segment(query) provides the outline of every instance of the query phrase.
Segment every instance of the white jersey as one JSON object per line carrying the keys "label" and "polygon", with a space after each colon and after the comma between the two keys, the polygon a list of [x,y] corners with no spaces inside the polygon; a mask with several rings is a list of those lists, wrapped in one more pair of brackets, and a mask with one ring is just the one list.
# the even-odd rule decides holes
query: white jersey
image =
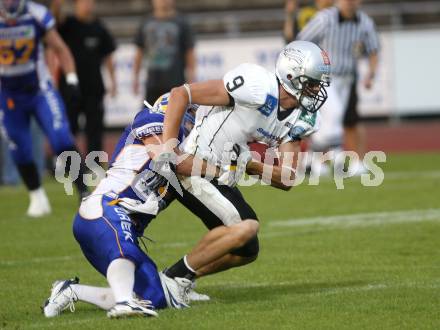
{"label": "white jersey", "polygon": [[[195,126],[185,142],[183,148],[186,153],[196,154],[200,157],[211,161],[217,164],[221,164],[222,154],[226,151],[230,151],[233,144],[239,144],[241,148],[247,148],[247,144],[251,142],[261,142],[266,144],[270,147],[277,147],[282,144],[299,139],[314,132],[317,128],[317,113],[312,114],[298,108],[291,111],[287,110],[282,111],[279,104],[279,84],[275,74],[257,65],[245,63],[226,73],[223,80],[225,87],[233,100],[233,106],[223,106],[200,107],[198,111]],[[289,133],[295,127],[300,128],[300,136],[290,136]]]}

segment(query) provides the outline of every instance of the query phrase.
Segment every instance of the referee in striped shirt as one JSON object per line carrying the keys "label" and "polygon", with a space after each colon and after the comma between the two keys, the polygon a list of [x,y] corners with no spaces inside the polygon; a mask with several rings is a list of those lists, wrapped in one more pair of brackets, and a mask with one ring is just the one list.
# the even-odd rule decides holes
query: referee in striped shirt
{"label": "referee in striped shirt", "polygon": [[[329,96],[321,111],[322,118],[320,130],[312,136],[312,147],[313,151],[341,150],[344,141],[348,150],[353,150],[357,152],[359,157],[363,157],[365,152],[365,140],[363,130],[358,126],[359,118],[357,111],[357,100],[356,85],[358,77],[357,70],[357,63],[359,58],[367,56],[369,60],[369,71],[363,83],[367,90],[371,88],[376,72],[378,57],[379,43],[373,20],[366,14],[359,10],[360,0],[336,0],[336,6],[318,12],[299,34],[297,39],[310,41],[318,44],[329,53],[332,68],[331,85],[328,91]],[[350,170],[357,174],[361,174],[366,171],[361,162],[350,164]]]}

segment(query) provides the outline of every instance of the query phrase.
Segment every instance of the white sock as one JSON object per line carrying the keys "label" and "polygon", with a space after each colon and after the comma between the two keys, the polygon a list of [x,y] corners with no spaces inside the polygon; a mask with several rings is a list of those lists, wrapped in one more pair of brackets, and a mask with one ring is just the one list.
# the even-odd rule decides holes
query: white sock
{"label": "white sock", "polygon": [[42,187],[40,187],[34,190],[30,191],[29,190],[30,199],[31,201],[35,200],[40,202],[43,201],[47,202],[48,204],[48,198],[46,194],[45,189]]}
{"label": "white sock", "polygon": [[131,261],[127,259],[120,258],[111,262],[107,270],[107,280],[112,290],[114,298],[116,302],[128,301],[133,299],[134,278],[135,272],[135,264]]}
{"label": "white sock", "polygon": [[97,306],[102,309],[107,310],[111,309],[115,304],[115,300],[111,288],[96,287],[77,284],[75,284],[70,286],[75,293],[79,301],[86,302]]}

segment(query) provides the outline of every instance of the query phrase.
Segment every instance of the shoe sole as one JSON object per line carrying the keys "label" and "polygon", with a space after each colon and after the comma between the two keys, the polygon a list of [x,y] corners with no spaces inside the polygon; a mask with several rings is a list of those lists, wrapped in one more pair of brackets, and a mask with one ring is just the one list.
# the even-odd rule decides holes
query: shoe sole
{"label": "shoe sole", "polygon": [[119,312],[117,313],[113,312],[109,312],[107,313],[107,317],[113,319],[127,318],[138,317],[158,317],[158,313],[154,311],[144,312],[138,312],[132,311],[134,312]]}

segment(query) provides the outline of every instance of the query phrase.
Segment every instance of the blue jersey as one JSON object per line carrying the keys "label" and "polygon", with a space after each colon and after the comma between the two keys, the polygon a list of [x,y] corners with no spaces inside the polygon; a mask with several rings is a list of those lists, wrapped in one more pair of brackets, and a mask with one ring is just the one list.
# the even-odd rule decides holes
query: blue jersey
{"label": "blue jersey", "polygon": [[45,63],[44,52],[43,39],[47,31],[53,28],[55,24],[55,20],[49,11],[45,6],[29,1],[26,6],[25,12],[16,19],[13,24],[7,23],[5,19],[0,17],[0,91],[23,92],[36,91],[39,89],[47,90],[50,80],[50,76]]}
{"label": "blue jersey", "polygon": [[[149,168],[149,164],[151,160],[148,154],[147,149],[143,143],[143,139],[150,136],[159,135],[163,134],[163,128],[164,114],[161,112],[154,112],[147,108],[145,108],[137,114],[132,124],[126,127],[118,142],[111,158],[107,172],[106,178],[103,179],[95,190],[93,194],[104,194],[110,192],[116,193],[120,198],[125,197],[142,200],[148,196],[142,194],[143,190],[142,173]],[[178,138],[180,142],[183,140],[183,129],[181,127]]]}

